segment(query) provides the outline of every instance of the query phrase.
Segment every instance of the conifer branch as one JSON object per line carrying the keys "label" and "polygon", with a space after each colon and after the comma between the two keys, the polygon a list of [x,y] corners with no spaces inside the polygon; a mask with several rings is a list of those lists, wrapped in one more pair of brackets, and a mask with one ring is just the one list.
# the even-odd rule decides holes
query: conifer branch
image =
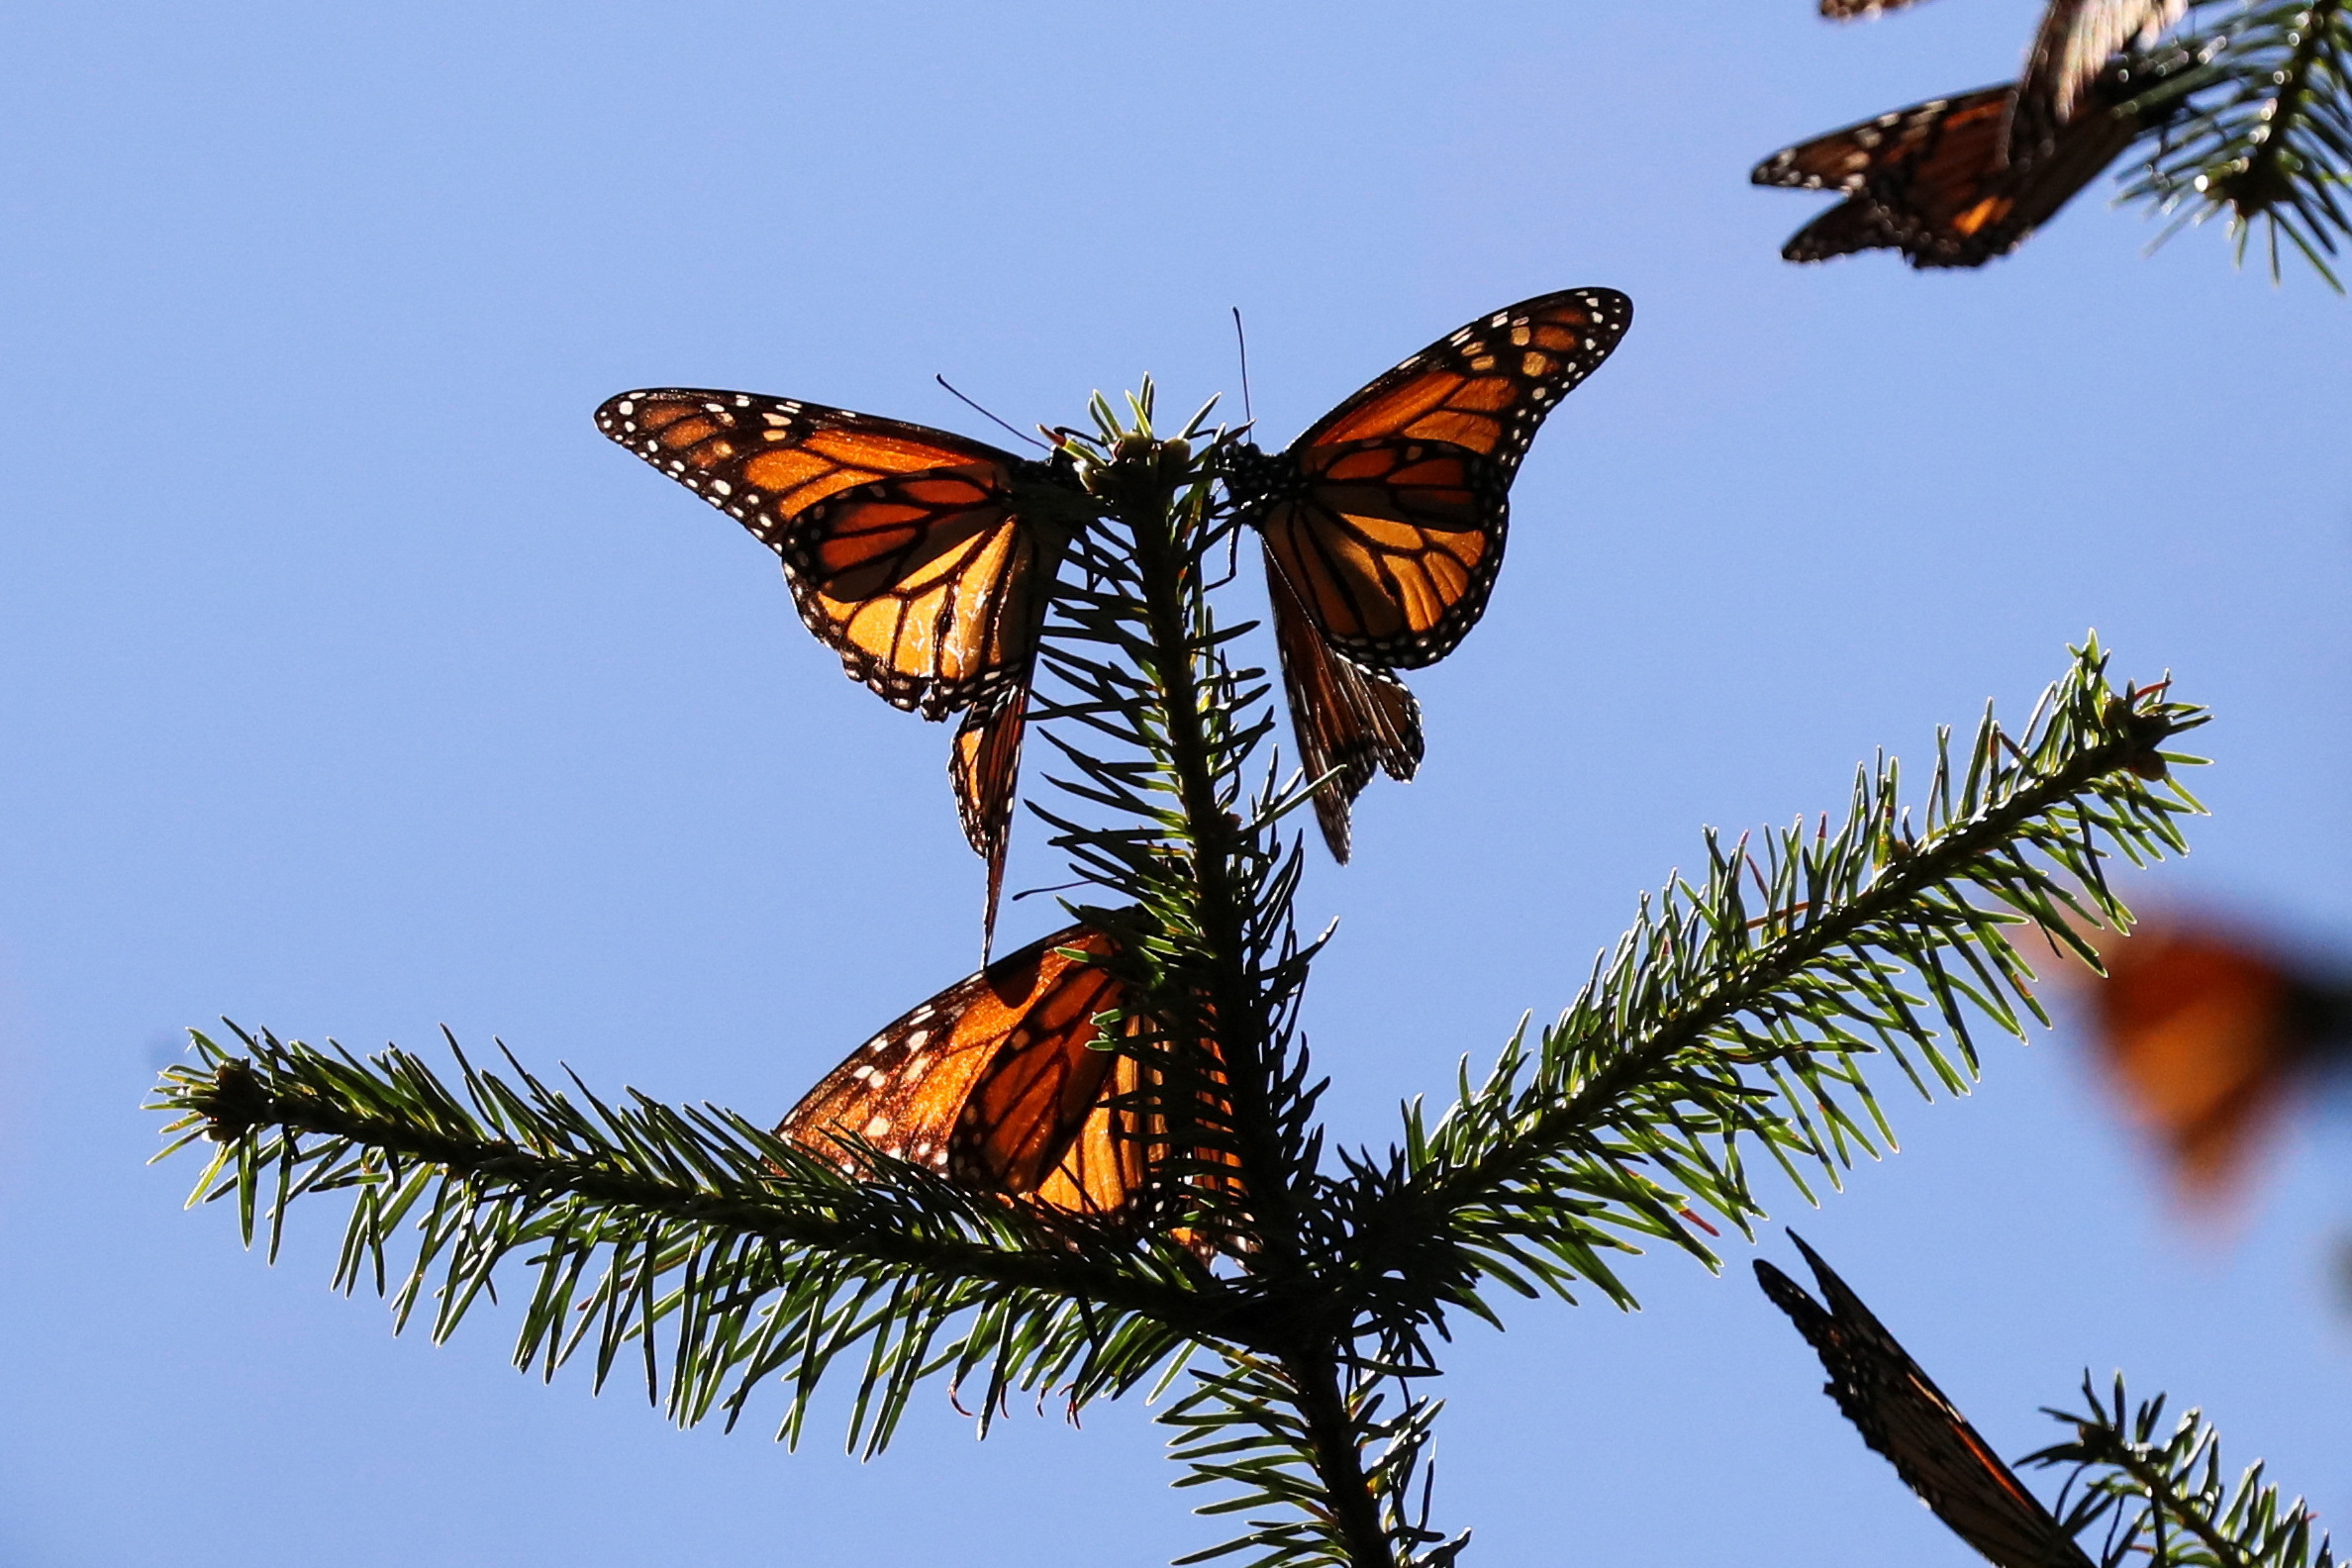
{"label": "conifer branch", "polygon": [[168,1153],[206,1136],[219,1144],[192,1202],[235,1199],[248,1245],[265,1217],[274,1261],[290,1204],[309,1194],[348,1190],[352,1198],[335,1283],[347,1292],[366,1280],[392,1300],[398,1327],[430,1300],[434,1339],[446,1339],[510,1261],[535,1278],[514,1357],[549,1377],[592,1340],[599,1388],[626,1354],[642,1362],[648,1391],[684,1425],[722,1409],[731,1428],[761,1382],[781,1377],[792,1393],[778,1435],[797,1439],[810,1398],[836,1357],[865,1348],[849,1440],[873,1453],[886,1444],[916,1380],[937,1371],[987,1384],[990,1411],[1009,1391],[1059,1389],[1072,1407],[1147,1378],[1232,1309],[1232,1291],[1208,1278],[1180,1248],[1041,1231],[1021,1210],[961,1192],[912,1164],[891,1169],[891,1182],[857,1182],[731,1112],[667,1107],[635,1094],[616,1107],[581,1089],[579,1102],[517,1067],[513,1083],[464,1061],[454,1089],[412,1054],[394,1049],[368,1060],[240,1031],[239,1054],[197,1034],[198,1064],[170,1068],[150,1108],[176,1115]]}
{"label": "conifer branch", "polygon": [[2165,1396],[2130,1407],[2119,1374],[2106,1403],[2086,1373],[2081,1411],[2047,1410],[2052,1419],[2074,1426],[2076,1436],[2027,1456],[2023,1464],[2075,1466],[2065,1490],[2075,1501],[2065,1512],[2066,1526],[2077,1533],[2103,1522],[2107,1526],[2103,1568],[2143,1561],[2155,1568],[2334,1568],[2329,1537],[2314,1532],[2312,1513],[2301,1499],[2285,1502],[2258,1460],[2229,1485],[2222,1471],[2218,1433],[2197,1409],[2189,1411],[2160,1438]]}
{"label": "conifer branch", "polygon": [[1414,1353],[1421,1325],[1456,1305],[1491,1318],[1476,1283],[1489,1276],[1521,1293],[1573,1297],[1580,1280],[1624,1306],[1633,1298],[1604,1256],[1660,1238],[1714,1265],[1694,1204],[1743,1229],[1761,1216],[1742,1148],[1759,1144],[1803,1191],[1809,1166],[1835,1184],[1856,1151],[1873,1154],[1892,1136],[1864,1072],[1867,1057],[1888,1054],[1920,1093],[1963,1092],[1978,1070],[1972,1016],[2022,1038],[2024,1017],[2043,1018],[2010,931],[2024,924],[2095,964],[2081,926],[2128,923],[2103,872],[2113,853],[2137,863],[2185,848],[2175,818],[2201,809],[2169,771],[2199,759],[2159,751],[2165,739],[2205,722],[2203,711],[2106,683],[2107,654],[2092,641],[2014,740],[1989,713],[1958,769],[1943,739],[1917,833],[1902,808],[1892,759],[1861,772],[1843,825],[1798,826],[1769,836],[1762,854],[1710,839],[1706,882],[1672,881],[1533,1050],[1515,1038],[1491,1074],[1433,1124],[1409,1106],[1402,1148],[1352,1160],[1347,1201],[1357,1226],[1345,1244],[1351,1288],[1387,1292],[1374,1311],[1396,1358]]}
{"label": "conifer branch", "polygon": [[2241,258],[2258,223],[2267,232],[2269,268],[2275,281],[2281,276],[2281,239],[2341,293],[2331,262],[2341,239],[2352,238],[2352,216],[2345,204],[2352,178],[2352,0],[2231,0],[2226,16],[2220,0],[2201,0],[2197,18],[2210,29],[2186,41],[2205,61],[2128,108],[2148,119],[2151,107],[2181,104],[2178,115],[2150,132],[2155,148],[2122,195],[2177,217],[2160,241],[2187,224],[2224,218]]}

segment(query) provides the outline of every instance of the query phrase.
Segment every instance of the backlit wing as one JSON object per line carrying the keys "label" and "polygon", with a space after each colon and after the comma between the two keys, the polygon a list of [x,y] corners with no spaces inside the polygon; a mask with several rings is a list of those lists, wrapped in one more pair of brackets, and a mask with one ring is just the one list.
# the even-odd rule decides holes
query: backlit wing
{"label": "backlit wing", "polygon": [[991,946],[1017,796],[1018,773],[1030,692],[1026,678],[1009,684],[990,704],[970,708],[957,732],[947,765],[967,839],[988,865],[983,953],[984,959]]}
{"label": "backlit wing", "polygon": [[1314,626],[1269,549],[1266,562],[1272,624],[1301,763],[1310,778],[1332,775],[1315,796],[1314,806],[1323,837],[1335,860],[1344,865],[1350,850],[1350,806],[1378,768],[1401,782],[1412,778],[1424,750],[1418,703],[1404,683],[1390,674],[1360,666],[1332,651]]}
{"label": "backlit wing", "polygon": [[1835,20],[1849,20],[1873,16],[1888,11],[1906,8],[1916,0],[1819,0],[1819,11],[1823,17]]}
{"label": "backlit wing", "polygon": [[1080,925],[1046,936],[946,989],[888,1026],[816,1086],[782,1122],[778,1133],[854,1171],[861,1143],[889,1156],[931,1167],[975,1188],[1015,1196],[1033,1194],[1052,1176],[1098,1104],[1116,1055],[1093,1047],[1104,1031],[1098,1019],[1125,1011],[1125,987],[1102,961],[1114,951],[1111,937]]}
{"label": "backlit wing", "polygon": [[786,525],[828,495],[891,475],[984,463],[1008,467],[1020,460],[987,444],[925,427],[816,404],[741,392],[685,387],[629,391],[608,400],[594,415],[599,431],[738,521],[763,542],[781,552]]}
{"label": "backlit wing", "polygon": [[796,517],[780,547],[804,624],[841,656],[846,671],[889,701],[932,719],[995,699],[1009,685],[1026,683],[1035,648],[1035,628],[1067,536],[1020,512],[1011,471],[998,463],[979,463],[881,479],[835,493]]}
{"label": "backlit wing", "polygon": [[1813,1345],[1831,1379],[1825,1389],[1872,1448],[1891,1460],[1903,1479],[1952,1530],[2001,1568],[2093,1568],[2090,1559],[2040,1502],[2031,1495],[1900,1344],[1812,1248],[1792,1234],[1822,1291],[1827,1310],[1772,1264],[1759,1259],[1754,1266],[1761,1286]]}
{"label": "backlit wing", "polygon": [[1399,669],[1432,664],[1451,650],[1482,614],[1504,554],[1510,485],[1538,426],[1558,402],[1609,356],[1631,321],[1631,301],[1613,290],[1581,287],[1531,299],[1466,325],[1372,382],[1311,428],[1260,475],[1265,490],[1244,503],[1309,618],[1336,649],[1376,668]]}
{"label": "backlit wing", "polygon": [[[1107,1046],[1112,1038],[1136,1042],[1151,1029],[1112,964],[1117,943],[1101,931],[1079,924],[988,965],[893,1023],[824,1079],[783,1121],[778,1133],[855,1173],[864,1148],[933,1169],[959,1185],[1096,1221],[1129,1217],[1137,1199],[1164,1169],[1181,1185],[1238,1191],[1228,1155],[1196,1147],[1177,1160],[1162,1110],[1154,1110],[1165,1066]],[[1208,1043],[1197,1089],[1205,1122],[1228,1117],[1216,1047]],[[1206,1258],[1217,1245],[1205,1232],[1175,1226],[1174,1237]]]}
{"label": "backlit wing", "polygon": [[2084,112],[2097,112],[2101,105],[2091,88],[2116,54],[2136,40],[2147,44],[2184,14],[2188,0],[2050,0],[2028,51],[2015,128],[2008,147],[2012,159],[2034,155]]}

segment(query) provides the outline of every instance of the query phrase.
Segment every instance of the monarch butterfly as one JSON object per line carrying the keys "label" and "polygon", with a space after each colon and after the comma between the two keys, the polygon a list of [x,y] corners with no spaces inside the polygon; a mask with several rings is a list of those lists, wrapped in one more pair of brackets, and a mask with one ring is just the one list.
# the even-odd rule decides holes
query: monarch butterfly
{"label": "monarch butterfly", "polygon": [[1225,482],[1237,510],[1263,537],[1273,628],[1301,760],[1310,778],[1325,778],[1314,799],[1321,828],[1335,860],[1349,858],[1349,806],[1377,768],[1400,780],[1410,779],[1424,751],[1418,704],[1394,671],[1431,665],[1451,651],[1482,615],[1503,557],[1510,484],[1539,425],[1552,408],[1611,354],[1631,321],[1631,301],[1614,289],[1576,288],[1539,296],[1479,318],[1426,347],[1352,395],[1276,455],[1240,442],[1229,457]]}
{"label": "monarch butterfly", "polygon": [[[931,1168],[959,1185],[1027,1203],[1049,1213],[1099,1221],[1125,1219],[1173,1159],[1164,1114],[1150,1106],[1169,1073],[1131,1048],[1157,1031],[1121,971],[1117,938],[1082,923],[1050,934],[959,981],[890,1024],[815,1086],[781,1123],[777,1133],[854,1174],[868,1151]],[[1235,1189],[1228,1152],[1195,1147],[1182,1162],[1184,1176]],[[1220,1119],[1222,1065],[1213,1059],[1200,1068],[1203,1123]],[[1177,1237],[1205,1256],[1215,1248],[1204,1234],[1180,1230]]]}
{"label": "monarch butterfly", "polygon": [[2067,1530],[2001,1460],[1911,1356],[1817,1254],[1791,1231],[1814,1276],[1827,1308],[1770,1263],[1760,1259],[1753,1264],[1761,1287],[1813,1346],[1831,1380],[1823,1387],[1871,1447],[1892,1461],[1901,1477],[1947,1526],[2001,1568],[2092,1568],[2091,1560]]}
{"label": "monarch butterfly", "polygon": [[[2084,107],[2086,95],[2116,53],[2135,41],[2148,42],[2181,18],[2189,0],[2050,0],[2029,46],[2018,94],[2005,115],[2000,145],[2003,161],[2025,159],[2045,151]],[[1914,0],[1820,0],[1821,15],[1844,21],[1906,7]]]}
{"label": "monarch butterfly", "polygon": [[730,515],[780,556],[799,614],[812,633],[838,652],[847,673],[894,705],[935,721],[963,712],[948,767],[966,837],[988,865],[983,951],[993,938],[1038,637],[1062,554],[1092,513],[1068,460],[1034,461],[939,430],[809,403],[734,391],[669,388],[625,392],[596,410],[599,431]]}
{"label": "monarch butterfly", "polygon": [[2239,1177],[2280,1111],[2318,1069],[2344,1056],[2352,1041],[2352,989],[2283,954],[2269,943],[2205,921],[2154,919],[2102,952],[2108,978],[2088,988],[2088,1009],[2107,1074],[2130,1117],[2159,1140],[2182,1191],[2193,1199],[2216,1198]]}
{"label": "monarch butterfly", "polygon": [[2191,64],[2182,52],[2156,62],[2117,61],[2096,79],[2099,104],[2067,123],[2039,154],[2017,162],[2005,160],[2003,137],[2019,93],[2014,84],[1990,87],[1895,111],[1775,152],[1750,172],[1754,184],[1843,193],[1846,199],[1791,237],[1781,252],[1789,261],[1813,261],[1868,248],[1896,248],[1915,267],[1974,267],[2013,249],[2129,147],[2155,119],[2120,111],[2120,105]]}

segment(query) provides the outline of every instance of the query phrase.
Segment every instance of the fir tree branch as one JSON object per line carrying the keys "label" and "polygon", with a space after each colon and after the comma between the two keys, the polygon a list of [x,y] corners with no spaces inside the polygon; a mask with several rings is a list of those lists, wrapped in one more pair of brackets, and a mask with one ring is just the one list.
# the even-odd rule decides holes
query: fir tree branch
{"label": "fir tree branch", "polygon": [[[1073,1405],[1147,1377],[1232,1311],[1234,1291],[1204,1274],[1178,1247],[1041,1231],[1022,1210],[963,1193],[908,1165],[888,1183],[856,1182],[730,1112],[666,1107],[637,1095],[615,1107],[582,1090],[585,1107],[517,1068],[513,1084],[464,1062],[454,1090],[415,1056],[394,1049],[367,1061],[239,1030],[240,1055],[198,1034],[199,1065],[170,1068],[150,1108],[176,1114],[174,1150],[207,1135],[220,1145],[191,1202],[236,1199],[248,1245],[265,1207],[273,1260],[290,1204],[307,1194],[347,1189],[354,1195],[335,1283],[349,1291],[365,1276],[393,1300],[399,1325],[431,1298],[435,1340],[446,1338],[511,1258],[536,1277],[517,1346],[516,1363],[552,1375],[593,1335],[599,1387],[625,1352],[643,1360],[649,1395],[662,1400],[656,1330],[669,1331],[666,1408],[688,1425],[723,1404],[730,1427],[760,1381],[782,1375],[792,1392],[780,1435],[797,1438],[809,1399],[836,1356],[866,1347],[850,1440],[876,1452],[888,1439],[916,1380],[931,1372],[985,1376],[992,1408],[1008,1390],[1061,1388]],[[411,1221],[406,1264],[388,1261]]]}
{"label": "fir tree branch", "polygon": [[1516,1039],[1482,1085],[1462,1079],[1459,1102],[1433,1125],[1410,1106],[1402,1148],[1350,1161],[1345,1289],[1329,1306],[1379,1320],[1393,1358],[1415,1354],[1420,1326],[1454,1305],[1491,1317],[1477,1284],[1489,1276],[1523,1294],[1572,1295],[1580,1279],[1623,1305],[1632,1297],[1603,1256],[1657,1237],[1715,1264],[1690,1205],[1711,1209],[1743,1231],[1760,1215],[1741,1148],[1759,1143],[1801,1187],[1809,1165],[1836,1183],[1842,1165],[1892,1139],[1864,1072],[1866,1057],[1889,1054],[1924,1097],[1936,1083],[1960,1093],[1979,1069],[1971,1014],[2022,1038],[2022,1017],[2042,1017],[2009,931],[2025,923],[2095,964],[2080,925],[2129,921],[2104,879],[2103,860],[2118,852],[2135,863],[2184,849],[2175,818],[2200,809],[2184,789],[2149,777],[2196,759],[2156,749],[2205,716],[2153,692],[2110,692],[2095,640],[2014,741],[1988,713],[1961,771],[1941,743],[1919,833],[1899,807],[1897,766],[1887,758],[1860,774],[1845,823],[1774,833],[1762,855],[1710,841],[1706,883],[1674,880],[1531,1051]]}
{"label": "fir tree branch", "polygon": [[[2352,0],[2232,0],[2229,12],[2190,44],[2207,62],[2169,83],[2132,108],[2141,113],[2160,103],[2186,102],[2178,117],[2151,132],[2156,149],[2122,195],[2178,217],[2160,242],[2186,224],[2225,217],[2241,259],[2258,222],[2268,231],[2270,272],[2280,278],[2282,237],[2339,293],[2343,288],[2330,263],[2340,239],[2352,236],[2345,198],[2352,164]],[[2198,9],[2202,23],[2223,8],[2218,0],[2203,0]]]}
{"label": "fir tree branch", "polygon": [[2258,1460],[2229,1487],[2222,1475],[2218,1433],[2197,1409],[2189,1412],[2159,1440],[2165,1397],[2143,1402],[2130,1415],[2122,1377],[2115,1377],[2109,1402],[2104,1402],[2086,1373],[2081,1412],[2046,1410],[2053,1419],[2075,1427],[2075,1437],[2028,1456],[2022,1463],[2075,1466],[2065,1491],[2077,1499],[2066,1513],[2067,1527],[2077,1532],[2105,1520],[2107,1539],[2103,1559],[2107,1567],[2143,1559],[2155,1568],[2334,1568],[2330,1542],[2323,1533],[2314,1538],[2313,1517],[2301,1498],[2286,1503]]}

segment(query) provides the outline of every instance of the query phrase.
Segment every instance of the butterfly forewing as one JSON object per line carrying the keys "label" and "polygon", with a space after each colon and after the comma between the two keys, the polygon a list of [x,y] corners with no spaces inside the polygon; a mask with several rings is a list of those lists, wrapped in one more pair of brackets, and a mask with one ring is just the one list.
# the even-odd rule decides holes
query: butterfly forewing
{"label": "butterfly forewing", "polygon": [[780,550],[785,524],[831,494],[889,475],[1014,459],[992,447],[923,427],[811,403],[717,389],[661,388],[626,392],[608,400],[595,414],[599,431],[737,520],[764,542]]}
{"label": "butterfly forewing", "polygon": [[2088,1557],[2055,1518],[2023,1486],[1880,1322],[1806,1243],[1792,1235],[1816,1276],[1827,1310],[1768,1261],[1754,1263],[1760,1285],[1812,1344],[1830,1376],[1827,1391],[1869,1444],[1892,1462],[1903,1479],[1954,1532],[2002,1568],[2093,1568]]}
{"label": "butterfly forewing", "polygon": [[1290,452],[1372,440],[1437,441],[1475,452],[1497,465],[1507,485],[1550,409],[1609,356],[1630,323],[1631,301],[1614,289],[1578,288],[1526,300],[1467,325],[1417,353],[1346,400],[1293,443]]}
{"label": "butterfly forewing", "polygon": [[778,1133],[854,1171],[859,1145],[1003,1192],[1030,1192],[1059,1158],[1092,1105],[1089,1095],[1073,1110],[1037,1088],[1047,1083],[1100,1084],[1113,1055],[1095,1050],[1097,1014],[1117,1011],[1123,991],[1100,961],[1113,950],[1109,936],[1081,925],[1054,933],[991,964],[893,1022],[818,1084],[782,1122]]}
{"label": "butterfly forewing", "polygon": [[1503,557],[1511,481],[1544,416],[1611,353],[1630,322],[1630,301],[1613,290],[1584,287],[1542,296],[1481,318],[1423,349],[1353,395],[1253,474],[1243,505],[1314,626],[1334,647],[1364,664],[1384,669],[1417,668],[1446,656],[1482,614]]}
{"label": "butterfly forewing", "polygon": [[1874,180],[1900,176],[1935,151],[1950,134],[1981,124],[1989,146],[2008,113],[2015,89],[2007,84],[1928,102],[1881,115],[1781,150],[1759,163],[1751,172],[1752,183],[1787,188],[1860,192]]}

